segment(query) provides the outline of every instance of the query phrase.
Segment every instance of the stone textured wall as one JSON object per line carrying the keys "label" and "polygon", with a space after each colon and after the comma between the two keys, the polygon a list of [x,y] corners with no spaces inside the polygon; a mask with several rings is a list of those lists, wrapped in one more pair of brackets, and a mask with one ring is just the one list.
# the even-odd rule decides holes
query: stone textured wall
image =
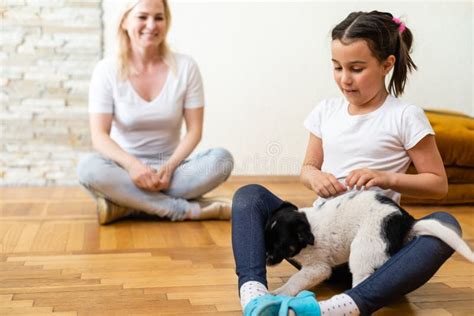
{"label": "stone textured wall", "polygon": [[31,185],[64,185],[77,184],[75,169],[78,160],[82,154],[90,150],[90,140],[88,128],[87,107],[88,84],[93,68],[102,55],[102,9],[100,0],[26,0],[22,1],[2,0],[0,10],[1,19],[0,54],[1,71],[0,80],[0,186]]}

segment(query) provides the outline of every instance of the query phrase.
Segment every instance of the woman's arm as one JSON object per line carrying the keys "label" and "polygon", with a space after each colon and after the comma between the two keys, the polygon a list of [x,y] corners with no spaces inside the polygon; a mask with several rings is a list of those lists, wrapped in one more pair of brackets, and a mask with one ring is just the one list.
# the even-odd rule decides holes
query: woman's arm
{"label": "woman's arm", "polygon": [[127,170],[137,159],[123,150],[116,142],[111,139],[110,134],[111,127],[113,118],[113,114],[91,113],[89,117],[91,134],[93,148],[103,155],[109,158],[117,163]]}
{"label": "woman's arm", "polygon": [[383,189],[391,189],[406,195],[420,197],[439,199],[445,197],[448,191],[448,185],[447,178],[442,159],[436,145],[435,138],[431,135],[427,135],[412,148],[407,151],[418,173],[413,175],[378,171],[367,169],[360,169],[352,171],[346,179],[346,184],[351,188],[355,186],[360,189],[364,184],[367,189],[374,186],[380,187]]}
{"label": "woman's arm", "polygon": [[114,114],[90,113],[90,126],[93,148],[103,155],[114,161],[124,168],[129,174],[132,180],[138,187],[151,191],[158,191],[160,181],[154,170],[140,161],[135,157],[124,151],[110,136],[110,131]]}
{"label": "woman's arm", "polygon": [[172,155],[164,165],[158,170],[158,175],[161,180],[161,189],[167,189],[174,171],[185,158],[189,156],[201,140],[203,127],[204,107],[184,109],[184,117],[186,125],[186,134],[182,139]]}
{"label": "woman's arm", "polygon": [[335,176],[329,173],[325,173],[320,170],[322,165],[324,156],[323,152],[322,141],[320,138],[310,133],[309,141],[307,147],[306,153],[301,172],[300,177],[301,182],[308,188],[318,194],[318,196],[326,198],[327,197],[334,196],[347,190],[335,177]]}

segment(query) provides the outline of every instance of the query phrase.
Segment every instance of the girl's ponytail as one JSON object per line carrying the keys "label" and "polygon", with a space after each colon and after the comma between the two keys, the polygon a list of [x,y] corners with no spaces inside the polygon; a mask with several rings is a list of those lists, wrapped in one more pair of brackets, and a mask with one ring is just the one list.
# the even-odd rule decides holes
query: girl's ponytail
{"label": "girl's ponytail", "polygon": [[400,95],[403,93],[407,79],[408,73],[413,71],[417,69],[410,55],[412,45],[413,41],[413,36],[410,30],[406,26],[406,25],[397,18],[393,18],[392,22],[396,25],[398,34],[396,34],[398,37],[397,44],[393,55],[397,58],[394,66],[392,78],[391,78],[388,89],[396,96]]}

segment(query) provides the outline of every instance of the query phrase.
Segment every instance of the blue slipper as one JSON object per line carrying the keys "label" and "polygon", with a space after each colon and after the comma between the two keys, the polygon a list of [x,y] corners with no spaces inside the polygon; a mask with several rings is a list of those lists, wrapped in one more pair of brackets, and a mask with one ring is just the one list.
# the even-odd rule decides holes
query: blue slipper
{"label": "blue slipper", "polygon": [[302,291],[295,297],[280,295],[274,295],[268,294],[254,299],[245,306],[244,316],[287,316],[290,308],[294,311],[297,316],[320,316],[321,314],[319,305],[313,292],[308,291]]}
{"label": "blue slipper", "polygon": [[275,316],[279,314],[280,309],[281,305],[288,306],[288,301],[294,298],[293,297],[280,295],[276,295],[266,294],[266,295],[258,297],[249,302],[245,307],[243,316]]}
{"label": "blue slipper", "polygon": [[297,316],[320,316],[321,314],[320,308],[318,303],[313,292],[307,291],[301,291],[297,296],[285,301],[281,304],[279,312],[279,316],[287,316],[290,308],[294,311]]}

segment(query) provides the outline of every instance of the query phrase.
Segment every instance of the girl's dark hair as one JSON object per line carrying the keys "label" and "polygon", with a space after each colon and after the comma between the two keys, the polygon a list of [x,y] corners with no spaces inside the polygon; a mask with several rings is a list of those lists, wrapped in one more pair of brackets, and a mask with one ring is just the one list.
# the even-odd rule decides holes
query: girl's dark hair
{"label": "girl's dark hair", "polygon": [[354,12],[350,14],[332,30],[332,40],[339,40],[344,44],[348,44],[361,39],[366,41],[373,55],[381,62],[386,60],[390,55],[394,55],[396,59],[391,80],[387,89],[396,96],[403,94],[404,89],[408,73],[417,68],[410,56],[410,54],[413,38],[411,31],[403,24],[398,21],[394,21],[392,14],[385,12],[373,11],[371,12]]}

